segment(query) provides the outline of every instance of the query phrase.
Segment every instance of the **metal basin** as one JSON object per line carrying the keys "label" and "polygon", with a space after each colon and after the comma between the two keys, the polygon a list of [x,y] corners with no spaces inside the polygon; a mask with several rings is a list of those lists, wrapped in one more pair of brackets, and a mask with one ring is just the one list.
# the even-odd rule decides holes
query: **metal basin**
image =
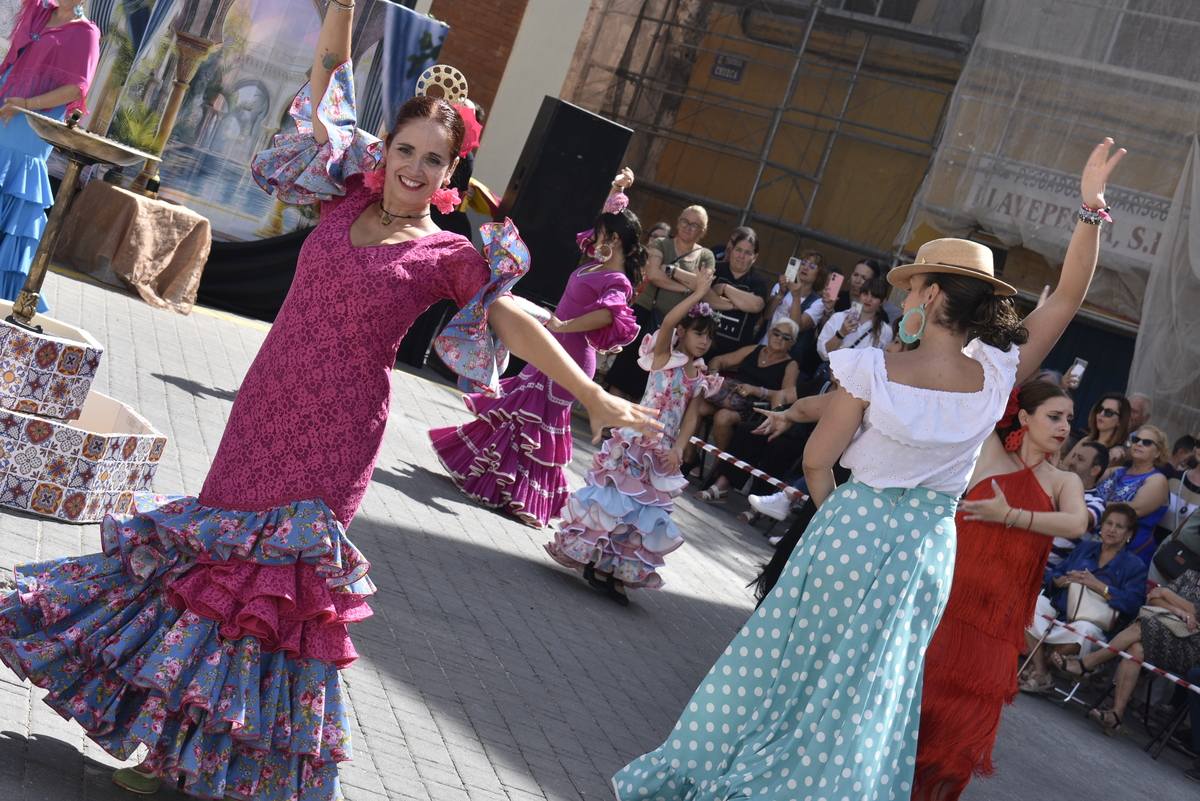
{"label": "metal basin", "polygon": [[23,109],[17,109],[25,114],[30,126],[39,137],[64,151],[64,155],[75,158],[85,163],[95,163],[100,162],[120,166],[130,166],[147,159],[158,162],[159,158],[108,138],[97,135],[41,114]]}

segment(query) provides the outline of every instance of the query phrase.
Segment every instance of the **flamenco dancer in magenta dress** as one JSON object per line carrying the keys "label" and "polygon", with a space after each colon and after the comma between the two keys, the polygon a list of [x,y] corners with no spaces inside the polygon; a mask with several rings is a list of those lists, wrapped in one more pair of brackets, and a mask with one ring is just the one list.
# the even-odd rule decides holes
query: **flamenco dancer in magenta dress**
{"label": "flamenco dancer in magenta dress", "polygon": [[[69,111],[86,111],[83,101],[98,63],[100,30],[83,16],[83,4],[68,3],[60,6],[55,0],[25,0],[12,34],[10,50],[0,66],[0,164],[0,298],[14,301],[23,285],[46,223],[45,209],[54,204],[47,171],[47,160],[53,147],[36,135],[19,109],[27,109],[62,121]],[[40,298],[37,309],[42,313],[49,309]]]}
{"label": "flamenco dancer in magenta dress", "polygon": [[[560,514],[569,492],[564,468],[572,457],[571,405],[575,397],[535,367],[527,366],[519,375],[500,381],[500,398],[477,393],[464,396],[464,403],[477,418],[468,424],[430,430],[430,438],[442,464],[463,493],[487,507],[503,509],[529,525],[539,528]],[[548,328],[589,378],[595,374],[596,350],[610,350],[631,343],[639,330],[631,309],[632,287],[639,283],[647,254],[641,243],[641,226],[636,216],[626,208],[629,199],[620,191],[610,197],[594,226],[596,260],[573,272]]]}
{"label": "flamenco dancer in magenta dress", "polygon": [[658,572],[667,554],[684,544],[681,534],[670,517],[674,500],[688,483],[680,471],[684,447],[690,438],[700,417],[699,399],[719,391],[722,377],[709,374],[701,358],[713,344],[717,324],[706,304],[699,303],[715,279],[715,270],[700,267],[694,291],[668,313],[660,330],[643,338],[638,363],[651,374],[642,405],[659,410],[664,429],[660,442],[628,429],[617,430],[594,457],[592,469],[586,473],[586,486],[570,496],[554,540],[544,546],[554,561],[580,571],[591,585],[622,605],[629,605],[625,587],[659,589],[664,583]]}
{"label": "flamenco dancer in magenta dress", "polygon": [[[925,653],[947,603],[955,559],[955,508],[968,484],[982,445],[1004,413],[1012,386],[1032,376],[1082,303],[1095,266],[1100,236],[1095,224],[1076,227],[1056,291],[1022,322],[1007,298],[1016,292],[993,276],[991,251],[976,243],[954,239],[935,240],[920,247],[915,263],[892,269],[888,281],[908,292],[899,329],[905,343],[921,339],[919,349],[890,355],[876,349],[835,351],[830,362],[840,387],[830,394],[804,453],[804,471],[817,512],[772,589],[704,678],[664,744],[621,769],[612,780],[621,801],[712,801],[743,797],[781,799],[908,799],[912,796]],[[1119,157],[1108,158],[1111,139],[1094,149],[1084,173],[1084,203],[1103,205],[1103,183]],[[839,457],[853,477],[835,489],[832,468]],[[788,412],[766,413],[773,431],[786,429]],[[1100,219],[1096,205],[1079,212],[1084,220]],[[977,669],[971,659],[956,665],[963,672]]]}
{"label": "flamenco dancer in magenta dress", "polygon": [[956,516],[957,550],[953,582],[945,612],[927,651],[913,797],[930,801],[954,801],[964,791],[973,775],[991,776],[994,772],[991,756],[1004,704],[1011,704],[1018,691],[1015,666],[1025,645],[1024,631],[1032,619],[1053,537],[1076,539],[1086,531],[1088,521],[1082,482],[1075,473],[1052,467],[1046,454],[1058,452],[1070,431],[1074,405],[1065,389],[1049,381],[1033,381],[1014,391],[994,436],[988,436]]}
{"label": "flamenco dancer in magenta dress", "polygon": [[[0,655],[16,672],[50,691],[46,703],[80,724],[108,753],[125,760],[143,743],[150,752],[139,767],[117,770],[114,781],[137,792],[153,792],[165,779],[192,796],[263,801],[324,801],[341,798],[336,764],[354,756],[339,671],[357,657],[346,626],[369,616],[370,564],[345,535],[369,482],[388,416],[390,371],[399,342],[412,321],[438,298],[452,299],[464,308],[441,344],[462,373],[486,384],[498,374],[485,345],[489,325],[510,348],[585,400],[595,425],[654,425],[636,407],[613,405],[535,321],[500,293],[520,275],[525,248],[508,225],[487,230],[492,269],[462,236],[438,231],[427,219],[430,199],[451,173],[463,146],[464,120],[445,99],[418,97],[403,104],[385,144],[354,128],[353,86],[348,62],[352,14],[330,9],[323,26],[311,80],[322,101],[312,119],[307,86],[292,106],[299,130],[254,159],[258,180],[292,202],[324,201],[320,223],[304,246],[290,294],[241,387],[201,497],[137,497],[135,515],[102,523],[103,553],[18,567],[17,590],[0,597]],[[382,193],[364,187],[364,169],[382,179]]]}

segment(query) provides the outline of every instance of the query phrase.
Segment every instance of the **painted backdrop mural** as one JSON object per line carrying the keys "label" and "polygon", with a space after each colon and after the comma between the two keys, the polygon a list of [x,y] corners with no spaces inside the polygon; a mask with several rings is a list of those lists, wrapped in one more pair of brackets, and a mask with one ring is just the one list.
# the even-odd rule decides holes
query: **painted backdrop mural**
{"label": "painted backdrop mural", "polygon": [[[310,0],[137,0],[136,6],[151,9],[145,35],[135,44],[126,26],[114,21],[106,38],[97,89],[89,94],[94,131],[105,125],[110,136],[162,156],[160,194],[208,216],[217,239],[252,240],[286,233],[315,223],[312,208],[283,207],[259,189],[248,172],[252,154],[268,146],[276,134],[295,129],[287,111],[294,96],[306,81],[321,24],[321,3]],[[358,0],[353,57],[361,128],[379,132],[384,121],[384,32],[389,17],[403,19],[404,36],[385,38],[393,52],[386,61],[422,62],[419,72],[434,62],[448,27],[385,0]],[[125,169],[126,183],[154,177],[133,167]]]}

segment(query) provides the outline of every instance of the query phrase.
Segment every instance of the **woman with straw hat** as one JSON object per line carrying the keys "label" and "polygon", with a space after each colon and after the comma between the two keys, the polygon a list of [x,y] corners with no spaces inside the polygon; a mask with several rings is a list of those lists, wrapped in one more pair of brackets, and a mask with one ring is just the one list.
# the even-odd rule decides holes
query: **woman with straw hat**
{"label": "woman with straw hat", "polygon": [[[1082,175],[1082,207],[1055,294],[1022,322],[1007,297],[1016,291],[995,277],[988,248],[962,240],[936,240],[921,247],[913,263],[893,270],[888,280],[908,292],[898,333],[905,342],[920,340],[919,349],[890,355],[876,349],[834,351],[830,362],[840,387],[821,402],[820,421],[805,450],[804,473],[819,510],[775,585],[702,682],[664,744],[620,770],[612,780],[619,799],[713,799],[763,795],[773,798],[909,798],[912,793],[924,653],[943,611],[950,588],[955,552],[954,514],[982,444],[1004,412],[1013,385],[1032,376],[1082,303],[1097,261],[1106,179],[1123,155],[1108,138],[1094,149]],[[766,427],[778,432],[814,411],[802,401],[787,413],[769,413]],[[839,459],[854,472],[850,480],[835,489],[831,467]]]}

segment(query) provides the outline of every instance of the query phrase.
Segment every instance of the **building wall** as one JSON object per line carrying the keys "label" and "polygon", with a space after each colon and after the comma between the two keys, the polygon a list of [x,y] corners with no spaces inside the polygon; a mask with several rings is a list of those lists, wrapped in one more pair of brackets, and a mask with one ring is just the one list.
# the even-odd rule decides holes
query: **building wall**
{"label": "building wall", "polygon": [[528,0],[523,19],[500,83],[493,107],[489,105],[482,146],[476,157],[475,176],[499,195],[503,194],[545,95],[559,97],[590,6],[589,0]]}
{"label": "building wall", "polygon": [[528,0],[500,0],[496,2],[480,2],[476,0],[433,0],[426,12],[449,25],[450,29],[440,54],[439,61],[458,68],[467,78],[471,98],[481,103],[488,112],[493,108],[499,87],[527,10]]}

